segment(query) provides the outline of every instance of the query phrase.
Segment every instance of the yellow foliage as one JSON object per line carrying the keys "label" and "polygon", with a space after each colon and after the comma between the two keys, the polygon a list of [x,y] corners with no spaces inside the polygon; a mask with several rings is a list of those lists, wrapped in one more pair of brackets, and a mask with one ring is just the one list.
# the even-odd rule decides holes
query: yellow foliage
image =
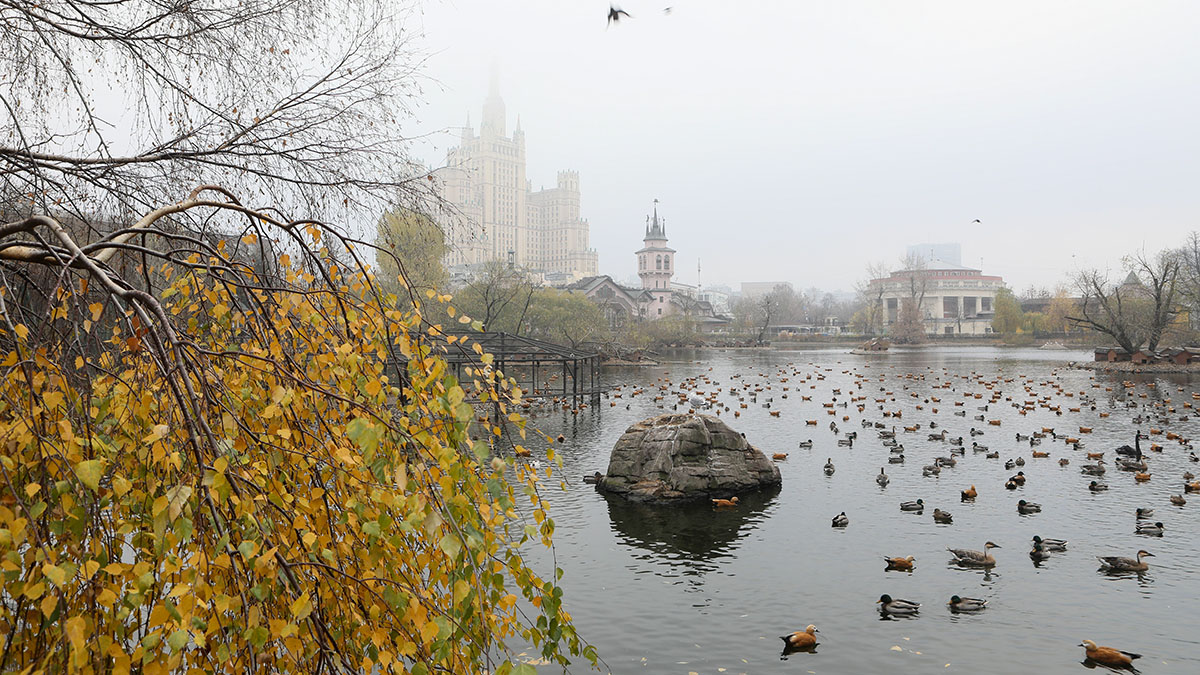
{"label": "yellow foliage", "polygon": [[[63,355],[38,342],[40,333],[17,322],[5,366],[0,425],[6,481],[0,491],[1,626],[9,641],[0,671],[109,673],[122,671],[264,673],[295,672],[481,673],[510,671],[518,661],[512,653],[534,646],[546,660],[563,665],[579,654],[595,665],[595,651],[578,637],[563,607],[558,578],[542,579],[523,563],[518,547],[529,538],[548,544],[553,525],[538,495],[535,473],[514,476],[489,454],[490,428],[473,438],[471,399],[515,402],[519,395],[491,367],[491,354],[482,354],[469,392],[451,375],[416,313],[400,313],[373,300],[364,275],[330,267],[333,291],[315,293],[262,284],[252,303],[218,274],[195,269],[160,272],[162,312],[119,316],[101,354]],[[65,293],[61,315],[98,326],[107,302],[78,305]],[[294,268],[286,274],[296,284],[317,284],[314,276]],[[532,509],[518,505],[514,484],[533,499]],[[540,526],[513,523],[522,509]]]}

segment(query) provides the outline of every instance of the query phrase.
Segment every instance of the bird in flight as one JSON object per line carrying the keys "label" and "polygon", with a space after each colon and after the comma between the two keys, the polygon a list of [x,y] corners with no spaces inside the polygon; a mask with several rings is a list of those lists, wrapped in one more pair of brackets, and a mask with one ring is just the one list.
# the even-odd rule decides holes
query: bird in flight
{"label": "bird in flight", "polygon": [[980,223],[982,222],[978,219],[976,219],[971,222],[975,223]]}
{"label": "bird in flight", "polygon": [[615,6],[610,4],[610,9],[608,15],[608,26],[615,22],[619,22],[622,15],[629,18],[633,18],[627,12]]}

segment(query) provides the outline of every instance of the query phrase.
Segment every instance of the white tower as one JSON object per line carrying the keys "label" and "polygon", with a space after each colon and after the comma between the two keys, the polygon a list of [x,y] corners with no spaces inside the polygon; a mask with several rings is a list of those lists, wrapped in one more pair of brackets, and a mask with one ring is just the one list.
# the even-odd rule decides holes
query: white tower
{"label": "white tower", "polygon": [[644,247],[636,253],[638,261],[638,272],[643,288],[652,296],[653,301],[648,310],[648,318],[657,318],[670,313],[670,302],[672,294],[671,279],[674,273],[674,250],[667,246],[668,239],[665,233],[665,219],[661,219],[657,213],[657,198],[655,201],[653,216],[648,216],[644,240]]}

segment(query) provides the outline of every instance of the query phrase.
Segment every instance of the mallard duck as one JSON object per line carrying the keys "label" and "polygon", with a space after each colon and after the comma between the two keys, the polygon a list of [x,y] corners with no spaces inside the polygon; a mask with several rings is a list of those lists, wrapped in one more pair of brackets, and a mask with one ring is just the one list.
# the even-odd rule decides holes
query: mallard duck
{"label": "mallard duck", "polygon": [[969,488],[961,492],[961,501],[967,501],[974,500],[977,496],[977,491],[973,483]]}
{"label": "mallard duck", "polygon": [[1110,666],[1125,667],[1131,666],[1134,659],[1142,658],[1140,654],[1122,651],[1111,647],[1097,646],[1092,640],[1083,640],[1079,646],[1085,647],[1085,655],[1087,659],[1099,664]]}
{"label": "mallard duck", "polygon": [[1156,522],[1154,523],[1137,523],[1136,526],[1135,533],[1140,535],[1157,536],[1162,536],[1165,528],[1162,522]]}
{"label": "mallard duck", "polygon": [[1106,484],[1100,483],[1094,480],[1089,483],[1089,488],[1092,492],[1096,492],[1103,491],[1107,490],[1109,486]]}
{"label": "mallard duck", "polygon": [[831,460],[831,458],[827,458],[827,462],[823,468],[825,475],[830,476],[834,474],[835,468]]}
{"label": "mallard duck", "polygon": [[972,444],[972,448],[974,452],[986,452],[989,450],[988,446],[980,444],[973,442]]}
{"label": "mallard duck", "polygon": [[1096,557],[1101,563],[1103,571],[1131,571],[1140,572],[1148,569],[1148,564],[1142,560],[1145,557],[1154,557],[1154,554],[1148,552],[1143,550],[1139,550],[1136,555],[1136,559],[1132,558],[1115,556],[1105,557]]}
{"label": "mallard duck", "polygon": [[1151,507],[1136,507],[1136,519],[1142,519],[1151,517],[1154,513],[1154,509]]}
{"label": "mallard duck", "polygon": [[739,498],[735,496],[729,499],[717,498],[711,499],[713,507],[718,508],[726,508],[739,506]]}
{"label": "mallard duck", "polygon": [[976,436],[983,435],[985,431],[975,429],[974,427],[971,427],[969,433],[970,436]]}
{"label": "mallard duck", "polygon": [[592,476],[583,476],[583,482],[587,484],[596,484],[600,482],[604,475],[597,471]]}
{"label": "mallard duck", "polygon": [[980,551],[965,549],[956,549],[946,548],[955,558],[955,562],[964,565],[991,567],[997,563],[994,558],[990,553],[991,549],[1001,547],[989,541],[985,543],[984,550]]}
{"label": "mallard duck", "polygon": [[1054,539],[1044,539],[1039,536],[1035,535],[1032,540],[1035,545],[1041,545],[1048,551],[1062,552],[1066,551],[1068,542],[1066,540]]}
{"label": "mallard duck", "polygon": [[800,650],[814,647],[818,644],[815,635],[819,630],[813,625],[808,625],[804,631],[798,631],[779,637],[785,642],[786,648]]}
{"label": "mallard duck", "polygon": [[943,466],[953,467],[957,465],[957,460],[952,456],[948,457],[939,457],[935,460]]}
{"label": "mallard duck", "polygon": [[998,459],[999,457],[999,451],[994,451],[985,454],[985,458],[988,459]]}
{"label": "mallard duck", "polygon": [[914,501],[905,501],[900,504],[900,509],[903,511],[920,511],[924,509],[923,499],[918,499]]}
{"label": "mallard duck", "polygon": [[936,523],[947,524],[952,523],[952,514],[936,508],[933,513],[933,518]]}
{"label": "mallard duck", "polygon": [[888,463],[895,464],[903,464],[905,460],[904,456],[901,452],[901,454],[889,456]]}
{"label": "mallard duck", "polygon": [[1036,503],[1026,501],[1023,499],[1018,501],[1017,509],[1020,514],[1029,514],[1041,512],[1041,505]]}
{"label": "mallard duck", "polygon": [[953,595],[947,604],[953,612],[976,612],[985,609],[987,604],[987,600],[967,597],[961,597],[957,595]]}
{"label": "mallard duck", "polygon": [[1016,462],[1012,459],[1010,459],[1005,462],[1004,466],[1006,470],[1010,470],[1016,467]]}
{"label": "mallard duck", "polygon": [[1050,553],[1046,549],[1041,543],[1035,541],[1030,552],[1030,557],[1035,563],[1045,561],[1050,557]]}
{"label": "mallard duck", "polygon": [[799,442],[798,447],[802,449],[811,449],[813,446],[813,442],[810,438],[809,440]]}
{"label": "mallard duck", "polygon": [[849,519],[845,512],[841,512],[839,515],[835,516],[832,520],[832,527],[839,528],[843,528],[849,525]]}
{"label": "mallard duck", "polygon": [[913,568],[915,559],[912,555],[905,557],[884,557],[885,562],[889,570],[911,571]]}
{"label": "mallard duck", "polygon": [[1186,499],[1181,495],[1172,495],[1169,497],[1171,504],[1178,506],[1182,506],[1186,504]]}
{"label": "mallard duck", "polygon": [[881,467],[880,472],[876,477],[876,481],[880,487],[886,487],[890,480],[884,471],[883,467]]}
{"label": "mallard duck", "polygon": [[889,594],[883,594],[877,602],[880,606],[880,611],[885,614],[905,615],[910,614],[914,614],[919,611],[920,603],[899,599],[893,599]]}
{"label": "mallard duck", "polygon": [[1030,435],[1024,435],[1018,432],[1017,432],[1014,439],[1018,442],[1026,441],[1030,439]]}

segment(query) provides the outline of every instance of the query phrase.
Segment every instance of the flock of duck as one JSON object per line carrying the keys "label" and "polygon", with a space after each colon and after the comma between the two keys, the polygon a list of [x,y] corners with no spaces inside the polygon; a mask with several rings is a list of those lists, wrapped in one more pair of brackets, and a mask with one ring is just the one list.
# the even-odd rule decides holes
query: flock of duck
{"label": "flock of duck", "polygon": [[[1092,391],[1068,391],[1054,378],[1038,381],[1024,376],[987,378],[978,374],[956,375],[947,371],[899,372],[899,387],[866,367],[841,371],[853,379],[853,387],[827,388],[829,399],[820,403],[839,449],[851,450],[871,430],[886,452],[886,464],[903,469],[908,458],[903,441],[907,434],[924,435],[928,442],[944,445],[944,452],[921,467],[921,475],[935,478],[970,455],[982,455],[987,460],[1000,460],[1000,451],[981,443],[985,430],[1003,425],[997,411],[1000,406],[1012,406],[1021,418],[1035,411],[1056,415],[1092,414],[1105,419],[1117,405],[1136,410],[1134,444],[1113,448],[1113,468],[1132,473],[1137,484],[1151,481],[1150,458],[1165,451],[1163,445],[1172,441],[1193,462],[1199,461],[1188,438],[1165,429],[1174,422],[1190,420],[1200,402],[1200,393],[1176,404],[1162,392],[1152,401],[1130,381],[1108,386],[1092,381]],[[758,403],[775,419],[784,413],[775,397],[799,396],[803,402],[811,402],[817,388],[833,369],[819,366],[806,372],[790,363],[773,374],[733,375],[725,385],[706,373],[675,383],[660,377],[657,392],[643,388],[610,392],[613,398],[651,393],[658,408],[740,416],[749,405]],[[1033,461],[1051,458],[1051,445],[1062,443],[1063,452],[1080,456],[1058,458],[1058,466],[1065,467],[1077,458],[1082,474],[1092,478],[1087,489],[1094,493],[1106,490],[1107,449],[1093,450],[1085,440],[1093,431],[1092,426],[1074,425],[1066,435],[1051,427],[1016,432],[1003,442],[1006,453],[1029,447]],[[1142,548],[1131,556],[1099,555],[1100,571],[1117,574],[1146,572],[1154,554]],[[988,540],[980,550],[947,547],[953,565],[990,569],[998,564],[992,552],[1002,547]],[[1088,661],[1115,667],[1129,666],[1139,655],[1082,641]],[[1066,540],[1033,536],[1028,554],[1035,565],[1067,550]],[[876,604],[883,615],[917,616],[921,603],[882,594]],[[1154,507],[1137,508],[1135,534],[1160,537],[1169,529],[1162,521],[1152,521]],[[816,647],[818,630],[812,625],[784,636],[785,652]],[[988,600],[953,594],[946,604],[952,612],[978,613],[987,610]],[[1017,490],[1026,485],[1025,459],[1018,456],[1003,462],[1007,470],[1016,470],[1004,483],[1004,489]],[[1200,491],[1200,484],[1190,472],[1184,472],[1182,493],[1168,496],[1172,506],[1184,507],[1187,493]],[[951,432],[940,420],[968,417],[982,424],[970,427],[965,436]],[[913,571],[914,555],[883,557],[888,570]],[[1038,514],[1042,505],[1021,498],[1015,508],[1020,515]],[[923,513],[926,505],[923,499],[900,502],[901,511]],[[944,525],[954,522],[952,514],[940,507],[932,509],[933,520]],[[715,508],[738,508],[739,498],[731,496],[711,500]],[[962,503],[973,503],[981,493],[973,483],[961,491]],[[851,520],[844,510],[831,519],[832,528],[848,528]],[[873,479],[882,491],[891,481],[885,465]],[[820,419],[801,419],[796,428],[821,427]],[[831,455],[821,469],[830,478],[837,470]],[[812,450],[815,442],[809,438],[796,443],[799,450]],[[860,418],[856,430],[842,431],[841,425],[852,425],[855,411]],[[790,453],[776,452],[775,461],[786,461]],[[905,424],[907,417],[922,416],[923,421]],[[1109,399],[1109,410],[1100,410],[1104,397]],[[1145,453],[1142,440],[1155,439]],[[1150,426],[1144,437],[1140,426]],[[1143,383],[1152,390],[1156,383]]]}

